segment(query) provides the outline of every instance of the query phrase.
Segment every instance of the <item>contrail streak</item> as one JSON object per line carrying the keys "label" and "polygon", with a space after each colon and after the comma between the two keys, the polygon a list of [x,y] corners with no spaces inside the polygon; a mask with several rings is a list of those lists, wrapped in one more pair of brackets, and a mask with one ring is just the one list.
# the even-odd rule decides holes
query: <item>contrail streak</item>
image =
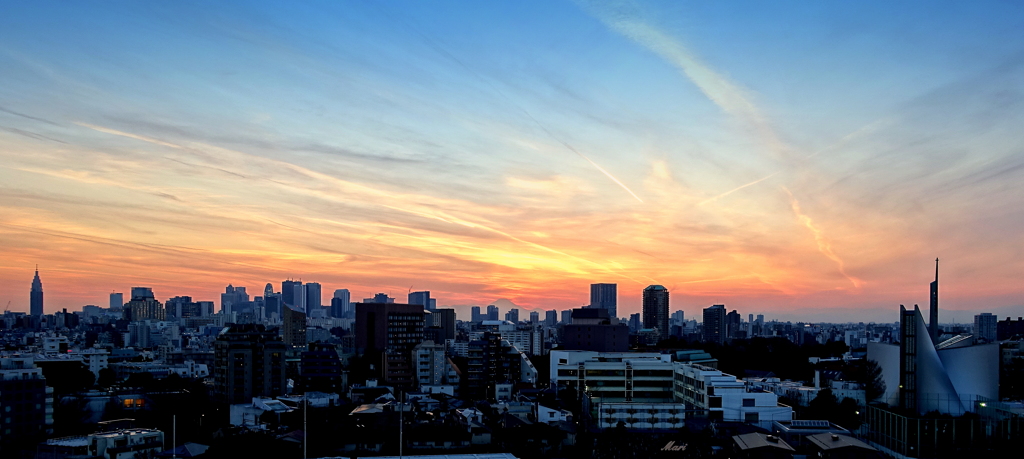
{"label": "contrail streak", "polygon": [[664,31],[623,10],[626,5],[621,3],[616,6],[600,5],[586,1],[578,1],[583,7],[612,30],[630,39],[646,48],[677,68],[713,102],[726,112],[742,121],[754,130],[764,144],[768,145],[777,156],[784,158],[789,157],[789,149],[780,139],[758,108],[749,98],[743,89],[704,63],[684,45]]}
{"label": "contrail streak", "polygon": [[[553,133],[530,112],[507,95],[490,80],[476,71],[414,26],[400,18],[395,18],[404,24],[421,38],[432,48],[443,56],[454,62],[482,82],[487,85],[496,93],[528,117],[551,138],[555,140],[587,161],[641,203],[644,202],[630,188],[592,160],[577,150],[561,138]],[[394,16],[382,6],[386,14]]]}
{"label": "contrail streak", "polygon": [[772,177],[780,173],[782,171],[779,171],[762,178],[738,187],[731,190],[708,199],[697,204],[701,206],[719,199],[729,195],[735,192],[759,183]]}
{"label": "contrail streak", "polygon": [[851,282],[855,288],[860,288],[862,281],[847,274],[845,268],[843,260],[834,253],[830,244],[826,238],[822,230],[815,224],[811,218],[802,213],[799,203],[791,192],[783,186],[783,190],[789,195],[792,209],[797,218],[812,232],[820,252],[837,264],[839,272]]}

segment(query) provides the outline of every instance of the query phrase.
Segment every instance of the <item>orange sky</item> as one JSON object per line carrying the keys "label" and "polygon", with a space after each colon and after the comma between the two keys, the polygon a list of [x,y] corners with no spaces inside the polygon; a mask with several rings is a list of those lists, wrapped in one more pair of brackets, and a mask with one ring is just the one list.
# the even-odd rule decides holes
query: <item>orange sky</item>
{"label": "orange sky", "polygon": [[[215,302],[228,283],[261,293],[265,284],[293,277],[322,283],[325,304],[335,288],[349,288],[356,300],[386,291],[401,300],[409,289],[431,291],[440,305],[481,305],[505,298],[525,308],[564,309],[587,304],[590,282],[618,283],[620,316],[639,311],[640,292],[651,283],[670,289],[673,307],[692,317],[711,303],[771,317],[816,320],[895,320],[897,304],[926,303],[934,257],[943,258],[942,300],[948,310],[1024,313],[1024,261],[1021,124],[1024,112],[1022,77],[1012,53],[989,49],[948,58],[943,42],[879,54],[872,43],[853,41],[845,49],[815,48],[813,33],[755,51],[726,47],[762,25],[723,24],[726,35],[686,28],[642,8],[634,14],[572,6],[551,16],[566,26],[536,25],[536,35],[508,41],[499,14],[492,30],[460,30],[471,22],[410,21],[413,33],[367,11],[350,12],[300,30],[270,13],[258,18],[214,10],[172,21],[150,10],[137,12],[140,24],[82,38],[61,25],[79,20],[69,11],[50,19],[25,10],[15,23],[0,21],[0,67],[4,69],[0,98],[0,301],[25,312],[34,265],[39,264],[49,312],[105,304],[108,292],[149,285],[161,300],[178,294]],[[935,23],[914,33],[962,33],[969,42],[975,35]],[[850,61],[845,74],[820,64],[837,55]],[[586,30],[587,43],[560,35],[566,30]],[[879,46],[896,43],[879,28]]]}

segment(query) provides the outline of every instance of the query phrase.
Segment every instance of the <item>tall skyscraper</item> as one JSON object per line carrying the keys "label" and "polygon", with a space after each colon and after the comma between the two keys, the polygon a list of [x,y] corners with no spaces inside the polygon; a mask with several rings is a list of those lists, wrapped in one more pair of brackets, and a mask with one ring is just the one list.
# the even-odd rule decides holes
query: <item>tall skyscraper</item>
{"label": "tall skyscraper", "polygon": [[703,310],[703,341],[723,344],[726,336],[727,318],[727,312],[724,305],[713,305]]}
{"label": "tall skyscraper", "polygon": [[314,282],[304,284],[305,292],[304,290],[305,302],[305,311],[308,316],[313,311],[321,310],[322,306],[322,301],[321,284]]}
{"label": "tall skyscraper", "polygon": [[642,308],[643,318],[643,328],[657,329],[662,339],[669,337],[669,292],[664,286],[658,285],[649,285],[643,292]]}
{"label": "tall skyscraper", "polygon": [[990,343],[997,341],[997,328],[998,318],[994,314],[988,313],[983,313],[974,316],[974,333],[976,341],[981,341]]}
{"label": "tall skyscraper", "polygon": [[481,323],[484,318],[481,312],[481,308],[478,306],[471,306],[471,321],[474,323]]}
{"label": "tall skyscraper", "polygon": [[617,317],[617,284],[607,283],[600,283],[596,284],[591,284],[591,292],[590,307],[605,309],[609,311],[609,317]]}
{"label": "tall skyscraper", "polygon": [[133,287],[131,290],[131,300],[125,304],[123,313],[126,320],[133,321],[152,320],[161,321],[166,319],[166,312],[160,302],[155,299],[152,289],[144,287]]}
{"label": "tall skyscraper", "polygon": [[123,293],[111,293],[109,301],[109,308],[113,310],[120,310],[124,306]]}
{"label": "tall skyscraper", "polygon": [[412,292],[408,294],[408,304],[415,304],[422,305],[425,310],[433,310],[433,304],[429,291],[421,291],[417,292]]}
{"label": "tall skyscraper", "polygon": [[569,310],[565,310],[561,311],[560,315],[562,324],[571,324],[571,319],[572,311],[570,308]]}
{"label": "tall skyscraper", "polygon": [[272,283],[267,283],[265,287],[263,296],[265,298],[275,294],[274,289]]}
{"label": "tall skyscraper", "polygon": [[215,362],[213,370],[214,387],[213,394],[216,400],[227,403],[246,403],[251,401],[254,396],[273,397],[285,394],[287,389],[286,383],[285,356],[287,347],[275,331],[267,331],[263,325],[254,324],[232,325],[232,326],[218,335],[214,344],[214,354]]}
{"label": "tall skyscraper", "polygon": [[517,308],[513,308],[507,312],[505,316],[505,320],[514,323],[519,323],[519,311]]}
{"label": "tall skyscraper", "polygon": [[629,318],[629,324],[630,331],[634,333],[638,331],[642,328],[641,313],[632,313]]}
{"label": "tall skyscraper", "polygon": [[44,312],[43,305],[43,290],[37,267],[35,273],[30,292],[30,314],[33,316],[42,316]]}
{"label": "tall skyscraper", "polygon": [[281,292],[282,296],[282,300],[285,305],[293,306],[305,310],[304,294],[305,292],[301,281],[285,280],[282,284]]}
{"label": "tall skyscraper", "polygon": [[336,289],[331,302],[331,316],[337,318],[348,318],[351,307],[350,291],[347,289]]}
{"label": "tall skyscraper", "polygon": [[300,309],[296,307],[290,307],[286,305],[283,307],[281,317],[282,323],[280,331],[285,344],[293,349],[306,347],[307,341],[307,315]]}
{"label": "tall skyscraper", "polygon": [[436,309],[429,314],[430,320],[428,326],[437,328],[437,335],[434,341],[437,343],[441,343],[448,339],[455,339],[456,335],[456,314],[454,309]]}
{"label": "tall skyscraper", "polygon": [[555,310],[547,310],[545,318],[545,325],[549,327],[556,327],[558,320],[558,312]]}
{"label": "tall skyscraper", "polygon": [[229,284],[221,295],[221,313],[242,312],[237,310],[244,303],[246,303],[250,300],[245,287],[234,287]]}
{"label": "tall skyscraper", "polygon": [[531,311],[529,315],[530,319],[530,324],[533,325],[537,325],[539,322],[539,313],[536,311]]}
{"label": "tall skyscraper", "polygon": [[939,260],[940,259],[936,258],[935,279],[930,285],[930,313],[928,329],[933,343],[938,343],[938,340],[940,333],[938,325],[938,282]]}
{"label": "tall skyscraper", "polygon": [[373,358],[384,363],[380,376],[386,384],[391,384],[403,387],[410,387],[416,380],[415,368],[413,360],[413,348],[422,342],[424,337],[425,313],[421,305],[410,305],[390,303],[356,303],[356,311],[355,330],[357,350],[361,353],[377,354]]}
{"label": "tall skyscraper", "polygon": [[487,320],[499,320],[499,308],[495,305],[489,305],[487,308]]}

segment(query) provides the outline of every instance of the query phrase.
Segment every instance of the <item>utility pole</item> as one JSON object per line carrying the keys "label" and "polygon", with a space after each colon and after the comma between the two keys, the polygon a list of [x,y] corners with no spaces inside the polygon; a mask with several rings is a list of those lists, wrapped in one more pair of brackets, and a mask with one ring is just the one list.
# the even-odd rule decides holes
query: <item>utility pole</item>
{"label": "utility pole", "polygon": [[308,415],[308,395],[305,393],[303,393],[304,404],[303,417],[304,415],[303,444],[303,459],[307,459],[308,436],[309,436],[307,419]]}

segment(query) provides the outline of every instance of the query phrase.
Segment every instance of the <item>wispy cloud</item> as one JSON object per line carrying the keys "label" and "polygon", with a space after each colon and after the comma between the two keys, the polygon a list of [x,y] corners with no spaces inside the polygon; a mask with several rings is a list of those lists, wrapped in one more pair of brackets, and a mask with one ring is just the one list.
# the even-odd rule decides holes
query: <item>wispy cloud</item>
{"label": "wispy cloud", "polygon": [[844,261],[835,253],[823,230],[808,216],[802,212],[799,202],[789,190],[783,187],[783,190],[789,195],[791,207],[793,212],[800,222],[809,229],[815,240],[819,251],[828,258],[835,262],[840,273],[849,280],[856,289],[860,289],[863,282],[860,280],[847,274]]}
{"label": "wispy cloud", "polygon": [[724,111],[742,121],[773,154],[782,159],[790,157],[789,148],[782,142],[772,126],[753,101],[751,95],[740,86],[708,65],[678,39],[637,14],[630,1],[603,2],[580,0],[585,9],[606,24],[609,28],[647,48],[678,69],[711,100]]}

